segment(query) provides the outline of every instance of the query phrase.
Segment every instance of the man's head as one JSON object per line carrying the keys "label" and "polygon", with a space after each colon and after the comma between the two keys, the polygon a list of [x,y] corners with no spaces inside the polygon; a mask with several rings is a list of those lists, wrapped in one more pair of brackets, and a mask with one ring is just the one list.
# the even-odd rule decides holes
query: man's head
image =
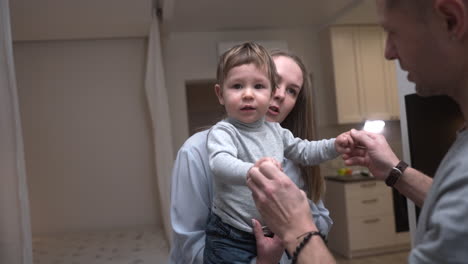
{"label": "man's head", "polygon": [[431,1],[429,0],[386,0],[384,4],[385,4],[386,8],[390,9],[397,8],[408,8],[416,10],[419,10],[428,6]]}
{"label": "man's head", "polygon": [[388,34],[385,55],[388,60],[397,59],[404,70],[408,71],[408,79],[416,84],[416,91],[421,95],[426,96],[444,94],[454,97],[460,90],[464,88],[468,61],[467,42],[468,21],[467,6],[467,0],[377,0],[378,12],[382,25]]}

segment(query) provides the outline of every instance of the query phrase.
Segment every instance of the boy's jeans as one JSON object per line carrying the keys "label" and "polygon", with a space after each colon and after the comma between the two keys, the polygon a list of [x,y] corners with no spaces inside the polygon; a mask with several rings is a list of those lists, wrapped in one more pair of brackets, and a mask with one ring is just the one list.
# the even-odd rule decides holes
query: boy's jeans
{"label": "boy's jeans", "polygon": [[231,263],[235,264],[239,263],[250,263],[253,258],[256,257],[256,243],[255,236],[252,234],[235,228],[223,223],[219,217],[211,213],[206,229],[206,239],[204,253],[204,264],[212,264]]}

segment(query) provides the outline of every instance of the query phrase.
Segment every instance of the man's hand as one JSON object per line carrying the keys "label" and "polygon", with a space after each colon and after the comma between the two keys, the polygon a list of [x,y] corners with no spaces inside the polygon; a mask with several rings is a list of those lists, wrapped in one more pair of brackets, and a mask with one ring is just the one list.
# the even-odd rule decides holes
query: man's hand
{"label": "man's hand", "polygon": [[253,167],[247,179],[247,185],[252,191],[253,198],[257,208],[266,224],[277,236],[286,243],[296,243],[296,237],[308,231],[317,230],[312,218],[307,198],[304,192],[297,187],[288,176],[281,171],[271,162],[265,161],[258,167]]}
{"label": "man's hand", "polygon": [[271,157],[264,157],[260,159],[254,164],[254,167],[260,167],[260,165],[264,162],[268,161],[273,163],[276,167],[282,171],[283,171],[283,169],[281,163],[275,159]]}
{"label": "man's hand", "polygon": [[342,155],[343,158],[347,166],[358,165],[368,167],[369,171],[378,179],[383,180],[387,177],[392,167],[396,166],[398,164],[399,160],[391,149],[383,135],[371,133],[363,130],[359,131],[352,129],[350,133],[355,145],[350,152]]}

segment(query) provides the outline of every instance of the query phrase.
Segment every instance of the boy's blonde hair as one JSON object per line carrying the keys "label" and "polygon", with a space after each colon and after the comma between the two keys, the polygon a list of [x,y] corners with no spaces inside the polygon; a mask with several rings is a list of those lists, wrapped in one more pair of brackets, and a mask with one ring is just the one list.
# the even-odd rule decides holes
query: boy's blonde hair
{"label": "boy's blonde hair", "polygon": [[254,42],[245,42],[245,43],[237,45],[233,47],[224,53],[221,57],[218,64],[217,71],[217,83],[222,87],[225,79],[228,73],[232,68],[243,65],[252,63],[265,72],[271,84],[272,94],[275,92],[277,84],[277,77],[276,68],[274,63],[267,50],[262,46]]}

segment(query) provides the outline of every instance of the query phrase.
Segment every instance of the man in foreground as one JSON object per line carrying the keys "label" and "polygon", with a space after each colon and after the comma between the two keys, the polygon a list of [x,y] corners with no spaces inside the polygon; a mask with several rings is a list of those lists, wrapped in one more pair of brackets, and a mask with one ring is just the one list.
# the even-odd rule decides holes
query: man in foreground
{"label": "man in foreground", "polygon": [[[348,154],[343,155],[346,165],[358,165],[367,166],[372,174],[378,179],[382,180],[422,207],[415,239],[415,245],[409,256],[408,263],[466,263],[468,256],[468,226],[465,222],[468,218],[468,184],[468,131],[461,127],[456,140],[440,165],[433,181],[430,177],[405,165],[393,152],[383,136],[361,131],[351,131],[355,147],[350,149]],[[388,33],[385,56],[389,60],[397,59],[403,69],[408,71],[408,79],[416,84],[416,91],[420,96],[448,95],[458,103],[465,119],[468,114],[468,0],[377,0],[378,11],[382,26]],[[290,255],[296,254],[297,263],[335,263],[334,259],[319,236],[311,236],[306,241],[303,235],[316,230],[309,212],[305,195],[280,171],[271,164],[266,162],[257,168],[253,169],[247,181],[258,209],[269,228],[282,239]],[[437,144],[437,142],[427,142],[427,144]]]}

